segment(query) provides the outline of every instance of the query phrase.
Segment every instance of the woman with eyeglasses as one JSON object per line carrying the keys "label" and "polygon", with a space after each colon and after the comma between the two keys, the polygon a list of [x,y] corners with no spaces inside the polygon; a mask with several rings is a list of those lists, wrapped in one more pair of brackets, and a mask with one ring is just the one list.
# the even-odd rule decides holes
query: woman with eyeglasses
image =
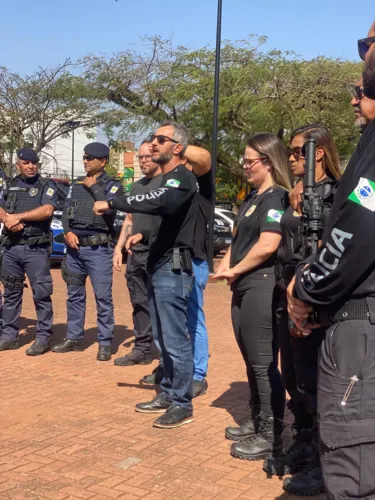
{"label": "woman with eyeglasses", "polygon": [[277,250],[281,240],[280,220],[288,204],[288,191],[291,187],[287,163],[286,149],[280,139],[273,134],[263,133],[249,139],[245,152],[243,168],[247,179],[254,189],[241,206],[235,221],[231,246],[219,266],[215,276],[218,279],[227,279],[233,292],[232,303],[232,323],[236,339],[245,362],[250,392],[249,416],[237,427],[228,427],[225,432],[226,438],[237,442],[232,444],[231,453],[234,457],[249,460],[257,460],[267,457],[273,449],[281,447],[281,435],[285,401],[285,392],[278,366],[278,350],[272,318],[272,299],[275,282],[274,271]]}
{"label": "woman with eyeglasses", "polygon": [[[316,420],[317,366],[319,348],[325,334],[324,328],[315,329],[311,335],[305,337],[289,324],[287,308],[286,289],[295,273],[295,267],[303,259],[301,242],[298,236],[302,221],[299,211],[291,204],[281,218],[282,241],[277,253],[278,261],[276,267],[276,291],[275,296],[279,299],[274,303],[275,318],[278,334],[281,363],[281,370],[285,387],[291,397],[288,406],[294,416],[292,431],[294,442],[282,457],[269,457],[264,464],[264,469],[268,474],[281,475],[302,470],[301,474],[284,480],[284,489],[293,494],[315,495],[324,490],[316,444],[317,439]],[[333,201],[334,187],[340,177],[339,155],[330,132],[321,124],[317,123],[298,128],[292,132],[289,154],[289,163],[292,174],[297,181],[303,179],[305,171],[305,162],[303,147],[307,139],[314,139],[317,144],[315,173],[316,189],[323,203],[322,216],[323,227]]]}

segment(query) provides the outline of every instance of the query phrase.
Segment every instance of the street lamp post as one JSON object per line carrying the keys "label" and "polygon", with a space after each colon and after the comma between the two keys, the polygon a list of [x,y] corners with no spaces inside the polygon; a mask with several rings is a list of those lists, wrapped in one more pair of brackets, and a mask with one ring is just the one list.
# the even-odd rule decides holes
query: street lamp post
{"label": "street lamp post", "polygon": [[66,122],[66,124],[72,131],[72,150],[71,169],[71,180],[73,183],[74,177],[74,139],[75,129],[79,127],[81,123],[80,121],[75,121],[71,120],[71,121]]}
{"label": "street lamp post", "polygon": [[222,0],[218,0],[217,19],[216,46],[215,71],[214,90],[213,121],[212,150],[212,168],[213,190],[213,200],[210,217],[208,239],[208,260],[210,273],[214,272],[213,258],[214,254],[214,221],[215,213],[216,191],[216,181],[217,159],[217,146],[218,124],[219,97],[220,77],[221,37],[222,11]]}

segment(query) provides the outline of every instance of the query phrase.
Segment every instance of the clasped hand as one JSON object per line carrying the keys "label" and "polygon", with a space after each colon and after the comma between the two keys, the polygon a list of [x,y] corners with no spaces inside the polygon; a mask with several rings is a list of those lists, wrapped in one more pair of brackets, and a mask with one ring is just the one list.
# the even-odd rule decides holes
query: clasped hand
{"label": "clasped hand", "polygon": [[21,221],[19,215],[15,214],[6,214],[6,216],[3,221],[4,225],[6,229],[13,232],[17,232],[21,231],[24,227],[24,225]]}

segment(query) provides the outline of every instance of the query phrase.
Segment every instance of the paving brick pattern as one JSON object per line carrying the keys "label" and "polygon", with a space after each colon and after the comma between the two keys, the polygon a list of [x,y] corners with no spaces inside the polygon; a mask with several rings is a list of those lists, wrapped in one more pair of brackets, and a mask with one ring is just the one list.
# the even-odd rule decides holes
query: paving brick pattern
{"label": "paving brick pattern", "polygon": [[[261,463],[232,459],[229,453],[230,444],[224,437],[224,427],[244,417],[248,397],[244,367],[233,337],[230,320],[230,294],[226,284],[208,284],[206,296],[206,311],[210,340],[209,391],[195,401],[195,422],[175,430],[164,430],[151,427],[154,416],[135,413],[134,406],[137,402],[150,400],[154,395],[154,389],[139,382],[155,365],[132,367],[116,367],[111,363],[96,362],[96,315],[94,299],[89,286],[86,322],[86,351],[61,354],[49,353],[40,357],[27,357],[24,352],[35,336],[35,317],[30,289],[25,288],[20,350],[0,352],[1,374],[0,397],[0,499],[23,500],[51,499],[56,500],[97,500],[116,499],[120,500],[205,499],[291,500],[296,497],[283,492],[280,479],[267,477],[261,470]],[[129,351],[133,343],[130,305],[123,275],[116,272],[114,286],[116,325],[114,348],[118,357]],[[66,289],[58,269],[53,269],[55,321],[54,345],[63,339],[66,327]],[[315,500],[323,500],[326,496],[322,495]]]}

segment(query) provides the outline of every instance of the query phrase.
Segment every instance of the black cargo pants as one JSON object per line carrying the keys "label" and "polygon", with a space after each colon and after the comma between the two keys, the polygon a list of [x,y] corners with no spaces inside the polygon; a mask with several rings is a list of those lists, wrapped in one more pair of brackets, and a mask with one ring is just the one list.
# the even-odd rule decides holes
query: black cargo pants
{"label": "black cargo pants", "polygon": [[[375,324],[371,324],[370,320],[348,320],[333,324],[327,331],[326,337],[322,344],[318,370],[318,423],[321,441],[321,462],[325,484],[329,499],[339,500],[360,499],[366,500],[375,499]],[[352,377],[358,378],[345,399]]]}
{"label": "black cargo pants", "polygon": [[147,286],[148,279],[147,264],[148,252],[134,252],[133,255],[128,255],[125,277],[126,277],[130,298],[133,308],[133,318],[135,341],[134,348],[145,354],[150,354],[153,339],[149,309],[148,289]]}

